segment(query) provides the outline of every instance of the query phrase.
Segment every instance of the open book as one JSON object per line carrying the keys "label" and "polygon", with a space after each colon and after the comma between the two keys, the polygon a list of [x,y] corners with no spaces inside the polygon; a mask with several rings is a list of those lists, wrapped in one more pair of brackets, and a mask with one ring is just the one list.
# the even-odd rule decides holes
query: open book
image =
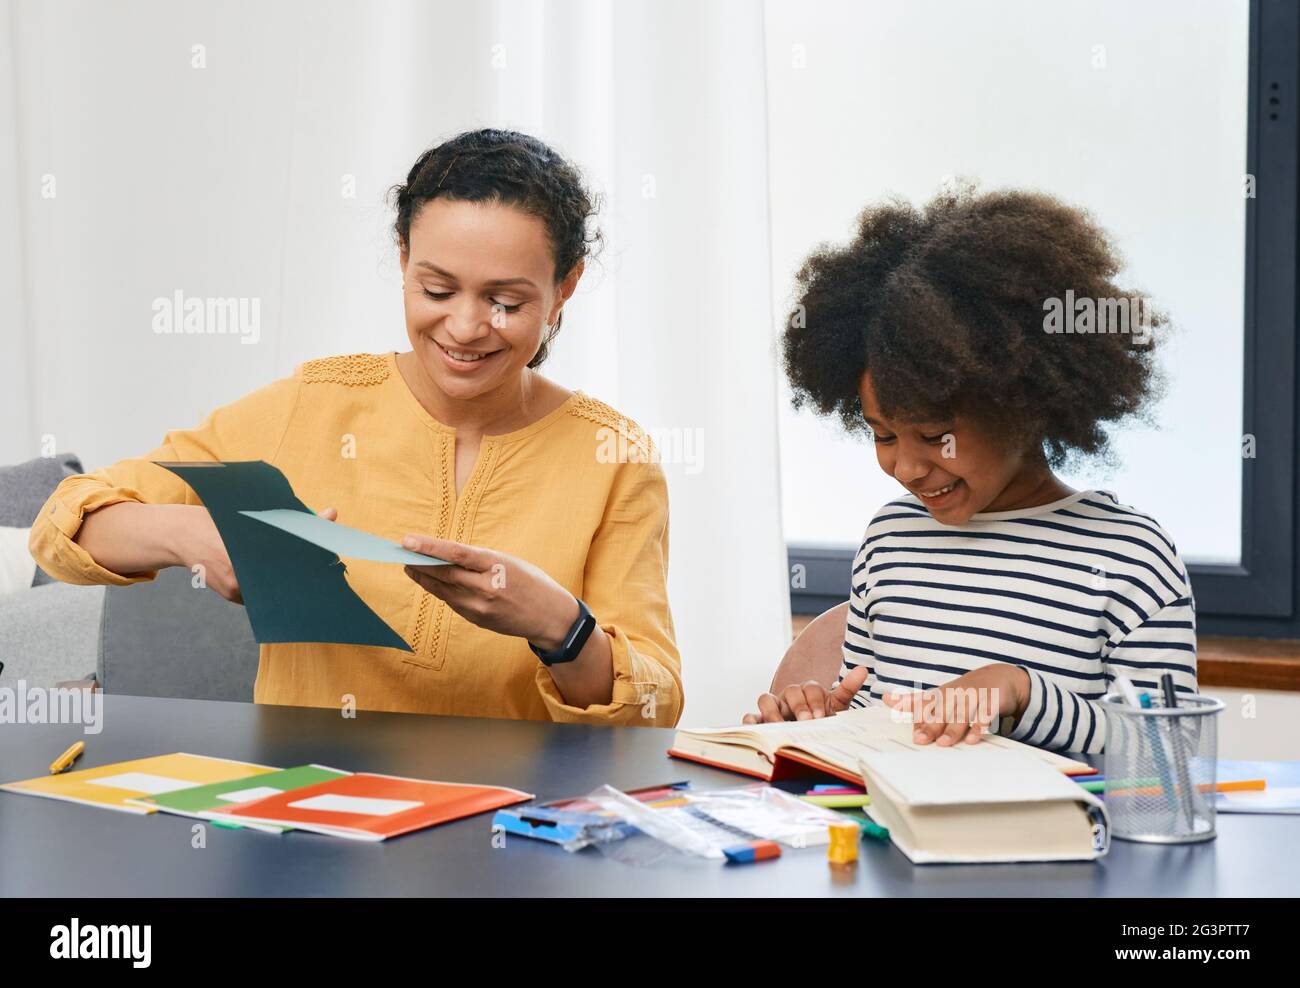
{"label": "open book", "polygon": [[1022,751],[999,750],[981,743],[965,750],[962,758],[948,757],[942,748],[925,754],[871,752],[861,759],[861,773],[872,797],[867,812],[876,823],[888,828],[892,841],[914,863],[968,863],[1073,860],[1090,860],[1105,854],[1109,846],[1109,823],[1103,802],[1079,785]]}
{"label": "open book", "polygon": [[953,758],[963,758],[979,750],[995,749],[1026,752],[1067,775],[1095,774],[1096,770],[1085,763],[996,735],[987,735],[977,744],[962,744],[938,749],[912,742],[912,722],[896,718],[892,708],[879,705],[844,711],[833,716],[814,720],[678,731],[669,755],[773,781],[802,778],[822,773],[860,784],[859,760],[869,752],[936,751]]}

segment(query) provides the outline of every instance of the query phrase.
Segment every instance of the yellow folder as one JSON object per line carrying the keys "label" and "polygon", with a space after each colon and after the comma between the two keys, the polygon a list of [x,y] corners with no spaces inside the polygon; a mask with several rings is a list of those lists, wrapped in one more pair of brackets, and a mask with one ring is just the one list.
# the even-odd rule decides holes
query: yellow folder
{"label": "yellow folder", "polygon": [[37,778],[0,785],[0,790],[74,802],[132,813],[145,814],[156,812],[156,807],[131,804],[130,800],[188,788],[269,773],[278,770],[271,767],[226,759],[182,753],[174,753]]}

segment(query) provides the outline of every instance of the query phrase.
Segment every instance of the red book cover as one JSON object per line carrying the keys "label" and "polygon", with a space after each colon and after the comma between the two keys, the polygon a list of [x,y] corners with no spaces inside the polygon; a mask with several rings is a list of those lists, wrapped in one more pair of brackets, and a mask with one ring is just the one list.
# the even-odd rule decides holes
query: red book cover
{"label": "red book cover", "polygon": [[829,769],[805,761],[795,754],[782,750],[777,753],[775,763],[769,772],[763,773],[754,772],[731,765],[717,762],[671,748],[667,753],[672,757],[688,760],[720,769],[761,779],[768,782],[804,779],[814,780],[828,778],[835,778],[851,782],[856,785],[861,785],[862,779],[852,773]]}

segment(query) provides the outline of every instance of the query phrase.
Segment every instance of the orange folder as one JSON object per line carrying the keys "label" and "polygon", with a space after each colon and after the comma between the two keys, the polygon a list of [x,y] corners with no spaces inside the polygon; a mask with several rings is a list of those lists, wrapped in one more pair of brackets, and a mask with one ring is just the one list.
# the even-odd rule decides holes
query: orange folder
{"label": "orange folder", "polygon": [[376,841],[534,799],[533,795],[509,788],[421,780],[359,772],[214,811],[214,815],[227,816],[242,821],[280,825],[354,839]]}

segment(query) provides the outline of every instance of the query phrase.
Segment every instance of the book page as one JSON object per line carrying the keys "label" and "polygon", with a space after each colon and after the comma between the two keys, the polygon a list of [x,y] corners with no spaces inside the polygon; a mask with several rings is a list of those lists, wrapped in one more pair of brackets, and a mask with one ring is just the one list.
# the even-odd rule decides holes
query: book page
{"label": "book page", "polygon": [[784,729],[782,746],[795,748],[844,770],[856,772],[860,755],[870,752],[953,752],[958,758],[987,746],[1005,751],[1029,752],[1057,770],[1075,766],[1087,768],[1085,764],[1017,741],[994,735],[987,735],[976,745],[961,744],[950,748],[936,748],[934,744],[920,745],[912,741],[913,727],[911,720],[896,719],[893,709],[881,705],[846,711],[824,719],[766,726]]}

